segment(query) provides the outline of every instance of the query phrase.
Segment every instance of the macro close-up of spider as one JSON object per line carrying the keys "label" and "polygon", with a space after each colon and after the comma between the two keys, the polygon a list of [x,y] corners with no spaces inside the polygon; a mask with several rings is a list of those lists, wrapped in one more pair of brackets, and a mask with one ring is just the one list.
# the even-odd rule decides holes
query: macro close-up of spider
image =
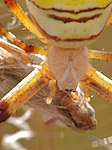
{"label": "macro close-up of spider", "polygon": [[[89,94],[93,91],[102,97],[106,102],[112,103],[112,80],[99,71],[94,68],[91,63],[93,59],[101,61],[103,60],[110,61],[112,60],[112,52],[108,52],[101,50],[95,50],[90,47],[97,40],[104,30],[112,24],[112,15],[111,11],[112,7],[112,0],[103,1],[99,0],[79,0],[81,1],[64,0],[60,1],[56,0],[52,1],[38,0],[26,0],[26,4],[28,8],[31,17],[33,21],[31,21],[19,5],[15,0],[4,0],[5,3],[26,28],[37,37],[41,44],[37,46],[26,44],[9,31],[4,28],[0,20],[0,33],[6,37],[12,44],[0,37],[0,88],[2,92],[7,94],[0,99],[0,123],[4,122],[26,103],[43,114],[44,118],[44,122],[46,125],[57,124],[60,122],[65,126],[71,128],[76,131],[81,132],[96,129],[97,123],[95,115],[95,111],[90,104],[92,98]],[[6,66],[16,66],[11,68]]]}

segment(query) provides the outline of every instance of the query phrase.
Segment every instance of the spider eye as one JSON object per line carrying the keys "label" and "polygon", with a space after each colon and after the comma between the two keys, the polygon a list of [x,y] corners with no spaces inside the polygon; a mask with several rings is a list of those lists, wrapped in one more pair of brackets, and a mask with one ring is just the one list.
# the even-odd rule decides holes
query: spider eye
{"label": "spider eye", "polygon": [[71,89],[65,89],[66,92],[71,92],[73,90]]}

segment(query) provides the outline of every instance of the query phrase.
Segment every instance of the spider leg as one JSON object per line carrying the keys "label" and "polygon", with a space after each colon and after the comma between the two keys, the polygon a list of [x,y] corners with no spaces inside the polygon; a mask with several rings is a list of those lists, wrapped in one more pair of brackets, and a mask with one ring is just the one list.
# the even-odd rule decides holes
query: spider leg
{"label": "spider leg", "polygon": [[0,34],[1,32],[4,36],[8,37],[6,38],[8,39],[16,45],[22,49],[23,49],[27,52],[39,54],[46,56],[48,55],[47,49],[41,48],[43,47],[38,47],[30,45],[25,44],[24,42],[19,39],[13,34],[12,33],[7,31],[1,24],[0,26]]}
{"label": "spider leg", "polygon": [[89,58],[91,59],[95,59],[108,60],[112,60],[112,52],[107,52],[96,50],[89,50]]}
{"label": "spider leg", "polygon": [[104,98],[111,103],[112,103],[112,80],[111,80],[95,69],[90,65],[89,66],[87,72],[83,79],[81,81],[84,83],[90,88],[100,95]]}
{"label": "spider leg", "polygon": [[109,17],[105,27],[107,27],[112,24],[112,12]]}
{"label": "spider leg", "polygon": [[51,79],[49,83],[50,91],[48,98],[47,96],[46,102],[47,104],[51,104],[52,102],[53,96],[55,96],[57,88],[56,85],[56,80],[52,79],[52,81]]}
{"label": "spider leg", "polygon": [[[24,62],[25,63],[32,63],[29,56],[27,55],[29,54],[22,49],[14,45],[9,43],[10,42],[7,42],[0,38],[0,56],[3,56],[7,62],[7,59],[9,60],[9,55],[7,53],[8,52],[12,55],[16,56],[14,57],[16,58],[20,61]],[[15,63],[15,59],[12,59],[14,58],[10,56],[10,60],[10,61],[9,61],[8,61],[10,65],[10,63],[11,60],[11,62],[11,64],[13,60]],[[4,48],[7,52],[5,53]]]}
{"label": "spider leg", "polygon": [[42,69],[38,69],[36,68],[25,78],[16,86],[7,94],[0,100],[0,123],[4,121],[8,118],[19,109],[23,105],[38,91],[48,83],[49,79],[49,77],[45,75],[48,74],[48,70],[47,65],[45,62],[42,66]]}
{"label": "spider leg", "polygon": [[89,90],[87,86],[82,82],[80,82],[80,87],[84,94],[84,97],[87,102],[90,102]]}
{"label": "spider leg", "polygon": [[4,0],[4,1],[6,4],[16,16],[23,24],[23,25],[35,35],[44,43],[48,43],[47,42],[40,33],[36,27],[32,22],[25,14],[21,8],[15,0]]}

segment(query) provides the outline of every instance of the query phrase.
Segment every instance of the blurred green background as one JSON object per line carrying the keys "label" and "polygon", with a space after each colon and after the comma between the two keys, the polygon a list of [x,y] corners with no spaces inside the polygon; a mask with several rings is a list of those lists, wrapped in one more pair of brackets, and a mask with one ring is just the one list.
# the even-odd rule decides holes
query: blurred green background
{"label": "blurred green background", "polygon": [[[97,127],[94,131],[90,131],[83,133],[78,133],[68,128],[66,128],[55,126],[50,126],[48,127],[44,126],[42,121],[41,116],[37,111],[34,111],[28,122],[31,128],[35,133],[34,137],[29,140],[20,140],[20,142],[26,149],[31,150],[94,150],[101,150],[112,149],[112,148],[107,145],[107,147],[101,146],[94,148],[91,146],[91,142],[90,137],[96,136],[99,139],[109,138],[108,137],[112,136],[112,105],[95,93],[91,91],[91,94],[93,97],[90,103],[92,105],[96,112],[96,117],[98,122],[98,126]],[[16,20],[16,25],[12,21],[14,16],[4,3],[3,1],[0,1],[0,24],[4,25],[6,27],[19,38],[23,40],[27,43],[30,44],[35,44],[36,46],[37,42],[41,45],[34,36],[21,25],[21,23]],[[93,44],[89,46],[92,49],[96,49],[108,51],[112,51],[112,28],[110,25],[103,33],[97,41]],[[111,78],[112,76],[112,62],[93,60],[91,62],[95,68],[102,72],[108,77]],[[11,125],[7,122],[0,124],[0,150],[4,149],[3,148],[1,142],[4,134],[12,134],[18,131],[17,128]],[[18,1],[23,9],[27,12],[26,3],[22,0]],[[17,117],[19,113],[19,111],[18,110]],[[6,149],[9,150],[13,150],[11,149]],[[12,29],[12,25],[13,23],[13,27]]]}

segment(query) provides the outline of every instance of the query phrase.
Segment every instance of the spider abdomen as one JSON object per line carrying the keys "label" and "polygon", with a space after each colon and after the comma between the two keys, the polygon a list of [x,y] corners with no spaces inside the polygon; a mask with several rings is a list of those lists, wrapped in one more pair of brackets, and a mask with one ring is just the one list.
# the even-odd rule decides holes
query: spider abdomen
{"label": "spider abdomen", "polygon": [[87,70],[88,64],[88,49],[86,47],[84,48],[72,49],[65,49],[54,46],[51,46],[49,50],[48,57],[48,61],[50,70],[52,74],[57,81],[57,86],[58,86],[60,90],[65,91],[65,90],[70,91],[75,91],[77,87],[78,83],[85,74]]}
{"label": "spider abdomen", "polygon": [[[80,1],[79,2],[70,0],[68,1],[63,0],[59,2],[57,0],[52,1],[38,0],[27,0],[28,7],[31,13],[33,19],[37,26],[37,27],[44,37],[53,45],[64,48],[70,48],[83,47],[87,46],[92,43],[95,39],[97,39],[103,30],[106,23],[111,10],[111,0],[105,1],[96,0]],[[57,5],[56,2],[56,1],[57,1]],[[44,5],[46,4],[47,6]]]}

